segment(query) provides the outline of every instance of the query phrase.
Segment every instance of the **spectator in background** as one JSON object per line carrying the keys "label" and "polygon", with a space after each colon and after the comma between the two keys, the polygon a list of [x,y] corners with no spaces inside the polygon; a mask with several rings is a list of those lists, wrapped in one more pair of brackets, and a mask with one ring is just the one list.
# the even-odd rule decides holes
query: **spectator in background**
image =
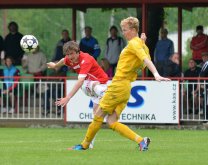
{"label": "spectator in background", "polygon": [[179,54],[177,53],[173,53],[166,62],[165,61],[163,75],[167,77],[181,77],[181,72],[179,64]]}
{"label": "spectator in background", "polygon": [[15,66],[16,65],[21,65],[21,60],[23,56],[24,52],[21,47],[20,45],[20,41],[23,36],[19,31],[18,33],[18,24],[15,22],[10,22],[8,26],[9,32],[5,38],[4,45],[5,43],[5,57],[10,56],[13,58]]}
{"label": "spectator in background", "polygon": [[208,56],[208,52],[202,52],[201,57],[202,55],[202,61],[199,65],[200,68],[202,68],[204,64],[205,64],[208,59],[207,60]]}
{"label": "spectator in background", "polygon": [[[58,79],[58,76],[57,79],[49,79],[49,82],[48,81],[47,84],[47,85],[43,83],[38,85],[40,86],[39,87],[38,90],[40,90],[39,88],[41,88],[41,93],[42,92],[41,96],[43,101],[43,106],[42,104],[43,109],[42,111],[42,115],[46,116],[51,113],[52,113],[52,109],[55,104],[52,102],[55,100],[62,97],[64,93],[65,87],[61,82],[65,83],[64,82],[64,79]],[[60,106],[57,107],[57,112],[54,112],[59,116],[61,115],[62,111],[62,107]],[[50,86],[49,83],[50,82],[56,82],[54,83],[50,83]],[[55,76],[57,75],[52,75]]]}
{"label": "spectator in background", "polygon": [[[198,67],[195,60],[191,58],[188,63],[188,67],[189,67],[184,73],[184,77],[198,77],[201,69],[202,68]],[[195,82],[197,81],[191,80],[188,82]]]}
{"label": "spectator in background", "polygon": [[100,65],[101,67],[105,72],[108,76],[110,78],[114,77],[113,76],[113,71],[112,67],[109,62],[106,58],[102,58],[100,61]]}
{"label": "spectator in background", "polygon": [[[205,114],[205,108],[206,110],[206,119],[208,119],[208,100],[207,102],[208,94],[208,85],[206,84],[205,83],[203,79],[201,83],[198,83],[196,90],[194,91],[195,95],[199,95],[200,92],[200,115]],[[202,67],[200,72],[199,77],[203,78],[207,78],[208,76],[208,52],[204,52],[203,54],[202,52],[202,58],[204,63]]]}
{"label": "spectator in background", "polygon": [[32,74],[36,77],[39,76],[44,76],[45,74],[45,73],[47,66],[47,60],[45,54],[39,50],[40,48],[38,47],[36,51],[31,54],[25,54],[22,60],[22,65],[23,69],[26,69],[27,71],[27,73]]}
{"label": "spectator in background", "polygon": [[[17,93],[17,85],[19,84],[15,83],[19,81],[19,78],[17,77],[14,78],[14,76],[19,76],[19,70],[13,65],[13,61],[12,57],[7,56],[5,59],[5,66],[2,71],[1,76],[2,76],[6,77],[4,79],[3,89],[0,90],[1,95],[0,96],[1,97],[3,92],[3,94],[4,96],[9,97],[9,103],[6,108],[3,108],[2,113],[6,113],[8,109],[9,110],[8,113],[14,113],[15,105],[15,97]],[[0,101],[0,103],[4,102],[5,101]],[[2,98],[0,98],[0,99],[4,99]],[[3,106],[5,106],[4,104]]]}
{"label": "spectator in background", "polygon": [[[60,83],[54,84],[53,82],[49,87],[49,84],[46,88],[46,94],[45,92],[42,96],[43,101],[44,99],[43,105],[43,109],[42,114],[46,116],[53,111],[52,110],[51,104],[52,100],[57,100],[55,99],[60,98],[62,93],[64,93],[65,88],[61,85],[61,83],[62,82],[64,82],[64,79],[58,79],[58,77],[61,77],[66,76],[66,75],[68,68],[67,66],[63,66],[59,68],[55,68],[54,70],[50,70],[49,76],[57,77],[57,79],[50,79],[50,81],[51,81],[61,82]],[[66,56],[63,53],[63,48],[64,44],[71,40],[70,36],[69,38],[69,34],[68,30],[64,29],[61,34],[62,36],[61,40],[59,40],[56,46],[55,53],[54,58],[53,56],[52,62],[56,62],[55,63],[59,61]],[[61,114],[61,107],[58,107],[57,110],[57,115],[60,116]],[[50,89],[52,88],[53,90]]]}
{"label": "spectator in background", "polygon": [[0,34],[0,51],[1,63],[0,61],[1,65],[3,63],[4,55],[3,56],[4,44],[3,38]]}
{"label": "spectator in background", "polygon": [[86,26],[85,29],[85,37],[81,39],[79,46],[81,51],[82,51],[89,54],[94,57],[94,58],[96,61],[99,56],[101,52],[100,47],[98,43],[97,39],[92,36],[92,28],[90,26]]}
{"label": "spectator in background", "polygon": [[[187,99],[186,99],[188,95],[189,107],[189,112],[190,112],[194,111],[192,110],[193,104],[192,104],[194,100],[194,105],[195,113],[197,113],[196,109],[198,108],[198,100],[196,95],[193,95],[195,90],[196,90],[197,86],[197,82],[197,80],[187,80],[190,84],[188,84],[188,86],[187,90],[184,91],[184,97],[185,95],[184,99],[185,103],[184,104],[186,107],[187,103]],[[189,67],[184,73],[184,77],[189,78],[199,77],[199,75],[201,68],[197,66],[197,65],[194,59],[191,58],[188,63],[188,67]],[[196,84],[193,84],[191,83],[196,83]]]}
{"label": "spectator in background", "polygon": [[61,31],[63,32],[61,33],[62,37],[58,42],[56,46],[55,53],[55,54],[52,60],[54,61],[58,61],[63,58],[64,58],[63,51],[63,46],[66,42],[71,41],[71,37],[70,39],[68,30],[65,29]]}
{"label": "spectator in background", "polygon": [[110,36],[107,40],[106,42],[106,46],[104,56],[109,62],[113,70],[113,77],[115,73],[115,68],[116,68],[119,57],[119,56],[121,52],[125,46],[126,44],[123,38],[119,36],[118,35],[118,30],[116,26],[111,26],[110,31]]}
{"label": "spectator in background", "polygon": [[193,37],[191,41],[190,47],[192,51],[192,58],[198,63],[196,64],[200,64],[202,61],[202,53],[204,52],[208,52],[208,37],[207,35],[203,33],[203,27],[202,25],[198,25],[196,28],[196,34],[197,32],[196,36]]}
{"label": "spectator in background", "polygon": [[[56,46],[55,53],[54,58],[53,56],[52,62],[57,62],[61,59],[64,58],[63,51],[63,46],[66,42],[71,41],[71,37],[70,39],[68,30],[64,29],[61,34],[62,36],[61,40],[59,40]],[[63,67],[59,68],[56,70],[55,71],[54,75],[58,76],[66,76],[66,71],[67,73],[68,67],[66,66],[61,66]],[[52,75],[53,77],[53,74],[51,74]]]}
{"label": "spectator in background", "polygon": [[156,45],[154,53],[154,59],[155,65],[158,71],[161,76],[165,76],[164,73],[164,69],[165,69],[164,67],[165,63],[174,52],[174,46],[173,41],[167,38],[168,32],[168,30],[164,28],[162,30],[161,28],[160,35],[161,39],[156,43]]}

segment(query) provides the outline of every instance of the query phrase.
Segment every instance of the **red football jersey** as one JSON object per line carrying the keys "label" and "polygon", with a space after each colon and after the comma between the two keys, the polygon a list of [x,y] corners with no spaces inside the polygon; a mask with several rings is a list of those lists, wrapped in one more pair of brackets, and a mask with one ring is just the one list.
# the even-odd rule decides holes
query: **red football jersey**
{"label": "red football jersey", "polygon": [[198,35],[192,38],[191,42],[192,54],[194,60],[202,60],[202,55],[200,55],[204,52],[208,52],[208,43],[207,45],[208,40],[208,36],[204,34],[200,35]]}
{"label": "red football jersey", "polygon": [[102,84],[106,83],[108,81],[108,77],[106,73],[103,70],[98,64],[94,58],[87,53],[84,53],[80,51],[79,60],[79,62],[78,63],[74,63],[67,57],[69,56],[65,56],[64,61],[65,65],[74,70],[78,75],[78,77],[85,77],[86,80],[98,81]]}

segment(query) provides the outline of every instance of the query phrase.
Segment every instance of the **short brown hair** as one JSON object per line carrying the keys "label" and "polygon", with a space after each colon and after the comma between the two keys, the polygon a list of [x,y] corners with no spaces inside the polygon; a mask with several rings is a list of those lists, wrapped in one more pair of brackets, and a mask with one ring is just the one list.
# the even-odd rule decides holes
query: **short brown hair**
{"label": "short brown hair", "polygon": [[92,27],[88,26],[85,26],[84,30],[85,28],[85,30],[90,29],[88,30],[92,31]]}
{"label": "short brown hair", "polygon": [[203,52],[202,51],[201,56],[208,56],[208,52]]}
{"label": "short brown hair", "polygon": [[65,43],[63,47],[63,54],[66,55],[68,50],[74,50],[75,52],[79,52],[80,51],[79,46],[75,41],[69,41]]}
{"label": "short brown hair", "polygon": [[132,30],[132,28],[136,29],[137,33],[139,30],[139,20],[137,18],[133,17],[129,17],[127,18],[122,20],[120,24],[120,26],[123,26],[124,24],[128,24],[129,28],[131,28]]}

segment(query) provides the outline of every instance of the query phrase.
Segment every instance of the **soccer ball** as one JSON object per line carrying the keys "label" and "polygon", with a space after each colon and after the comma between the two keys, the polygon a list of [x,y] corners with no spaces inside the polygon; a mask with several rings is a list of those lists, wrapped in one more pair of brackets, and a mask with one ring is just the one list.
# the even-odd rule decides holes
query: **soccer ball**
{"label": "soccer ball", "polygon": [[37,50],[38,44],[38,40],[32,35],[24,35],[21,40],[20,43],[21,48],[27,53],[30,53],[35,52],[36,48]]}

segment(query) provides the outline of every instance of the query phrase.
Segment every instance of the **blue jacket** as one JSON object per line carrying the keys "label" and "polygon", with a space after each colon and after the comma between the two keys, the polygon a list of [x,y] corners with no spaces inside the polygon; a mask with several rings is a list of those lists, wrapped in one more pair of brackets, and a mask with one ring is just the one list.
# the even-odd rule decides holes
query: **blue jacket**
{"label": "blue jacket", "polygon": [[174,46],[173,42],[170,39],[166,38],[168,39],[163,39],[158,41],[156,45],[154,54],[155,60],[156,62],[160,61],[164,61],[168,60],[170,56],[174,53]]}
{"label": "blue jacket", "polygon": [[[7,89],[11,89],[13,85],[15,80],[13,79],[15,78],[12,78],[14,76],[19,76],[19,70],[13,65],[12,64],[9,68],[7,67],[6,66],[3,70],[3,76],[5,76],[4,80],[5,84],[4,82],[4,87]],[[7,77],[11,77],[11,78],[9,78]]]}
{"label": "blue jacket", "polygon": [[80,50],[91,55],[92,56],[96,59],[97,59],[97,58],[100,54],[101,52],[98,42],[95,38],[91,36],[90,38],[85,38],[87,37],[82,38],[79,45],[80,46]]}

